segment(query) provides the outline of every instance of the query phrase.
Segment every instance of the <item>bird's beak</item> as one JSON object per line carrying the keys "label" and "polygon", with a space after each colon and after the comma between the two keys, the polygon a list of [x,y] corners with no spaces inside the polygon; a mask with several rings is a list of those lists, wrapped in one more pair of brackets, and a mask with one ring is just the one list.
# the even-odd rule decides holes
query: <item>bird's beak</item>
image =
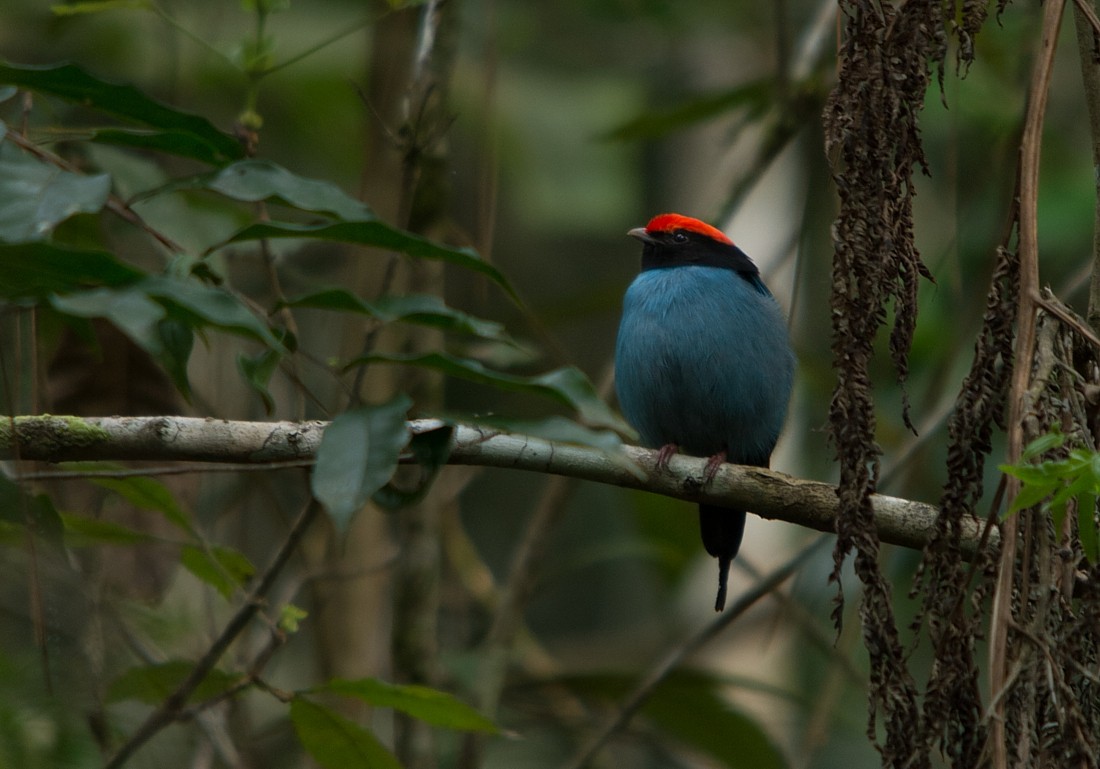
{"label": "bird's beak", "polygon": [[645,228],[640,227],[631,229],[627,233],[628,236],[638,239],[644,243],[651,244],[656,242],[654,238],[645,230]]}

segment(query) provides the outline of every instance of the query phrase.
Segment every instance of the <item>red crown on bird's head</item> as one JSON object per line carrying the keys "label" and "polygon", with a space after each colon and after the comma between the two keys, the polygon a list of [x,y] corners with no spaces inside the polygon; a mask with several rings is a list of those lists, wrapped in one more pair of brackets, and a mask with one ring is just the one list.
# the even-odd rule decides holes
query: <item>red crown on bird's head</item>
{"label": "red crown on bird's head", "polygon": [[653,217],[645,227],[645,231],[650,234],[663,233],[670,234],[678,230],[682,230],[699,234],[729,245],[733,245],[732,241],[719,229],[697,219],[674,213],[667,213]]}

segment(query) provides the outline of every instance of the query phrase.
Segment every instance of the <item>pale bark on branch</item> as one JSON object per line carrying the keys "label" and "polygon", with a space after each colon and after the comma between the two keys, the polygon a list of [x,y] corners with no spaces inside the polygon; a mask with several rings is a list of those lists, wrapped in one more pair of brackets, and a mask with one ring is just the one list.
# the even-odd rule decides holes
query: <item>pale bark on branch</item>
{"label": "pale bark on branch", "polygon": [[[825,532],[834,531],[837,501],[834,485],[797,478],[767,469],[725,464],[706,487],[702,481],[707,460],[675,455],[665,470],[656,468],[656,452],[625,445],[618,454],[474,426],[456,425],[448,463],[549,473],[650,492],[694,502],[702,501],[747,509],[764,518],[784,521]],[[323,422],[248,422],[170,416],[85,418],[62,416],[24,416],[0,420],[0,458],[55,462],[81,460],[141,460],[181,462],[224,462],[260,465],[313,459],[327,423]],[[923,548],[932,533],[937,510],[934,505],[879,494],[872,498],[880,540],[909,548]],[[978,546],[984,521],[974,518],[966,524],[961,545],[967,556]],[[443,426],[438,420],[410,420],[410,433],[422,433]],[[997,530],[989,535],[990,545],[996,545]]]}

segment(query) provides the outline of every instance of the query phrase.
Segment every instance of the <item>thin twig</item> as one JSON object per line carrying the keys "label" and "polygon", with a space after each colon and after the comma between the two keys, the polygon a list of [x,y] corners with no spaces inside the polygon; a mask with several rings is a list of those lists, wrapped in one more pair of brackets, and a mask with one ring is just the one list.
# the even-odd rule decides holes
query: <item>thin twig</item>
{"label": "thin twig", "polygon": [[105,764],[104,769],[116,769],[124,765],[142,745],[178,718],[190,696],[217,663],[228,648],[265,604],[265,598],[319,511],[319,504],[311,499],[298,516],[269,566],[261,576],[243,604],[225,626],[222,632],[193,667],[185,679],[146,719],[138,729]]}
{"label": "thin twig", "polygon": [[[143,230],[173,254],[184,253],[183,247],[176,243],[166,235],[160,232],[147,223],[134,211],[130,208],[117,196],[112,193],[108,196],[106,207],[121,218]],[[40,147],[11,129],[7,129],[6,136],[12,143],[41,160],[71,173],[83,174],[80,169],[59,156]]]}
{"label": "thin twig", "polygon": [[1045,289],[1033,297],[1033,301],[1049,313],[1057,318],[1100,351],[1100,338],[1085,320],[1081,318],[1068,307],[1058,300],[1052,293]]}
{"label": "thin twig", "polygon": [[823,536],[817,538],[783,565],[748,589],[732,606],[666,655],[624,700],[617,714],[597,732],[577,754],[564,765],[565,769],[583,769],[599,752],[611,737],[621,730],[664,680],[692,655],[704,646],[761,599],[776,589],[800,569],[831,537]]}
{"label": "thin twig", "polygon": [[[1017,305],[1017,335],[1014,347],[1014,366],[1010,388],[1006,461],[1010,463],[1018,462],[1024,446],[1023,422],[1031,406],[1027,401],[1036,339],[1036,297],[1039,287],[1038,250],[1038,189],[1042,132],[1064,0],[1047,0],[1044,9],[1040,53],[1033,69],[1020,153],[1019,249],[1020,271]],[[990,677],[991,697],[998,702],[993,715],[990,736],[994,769],[1007,769],[1008,759],[1003,692],[1008,672],[1007,634],[1012,615],[1012,594],[1017,551],[1017,520],[1014,515],[1004,522],[1002,529],[1002,549],[991,620],[990,643]],[[1008,478],[1006,493],[1010,500],[1019,492],[1019,480]]]}

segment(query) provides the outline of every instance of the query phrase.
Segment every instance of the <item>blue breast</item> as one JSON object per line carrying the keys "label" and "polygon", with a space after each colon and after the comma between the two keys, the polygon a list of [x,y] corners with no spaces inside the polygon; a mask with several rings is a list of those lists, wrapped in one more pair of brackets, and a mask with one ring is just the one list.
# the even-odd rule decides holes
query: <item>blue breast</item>
{"label": "blue breast", "polygon": [[616,388],[623,415],[638,430],[644,444],[655,448],[673,442],[690,455],[709,456],[724,450],[730,463],[766,465],[783,425],[791,390],[795,363],[781,309],[761,283],[720,267],[682,265],[665,269],[650,269],[639,274],[626,293],[616,349]]}

